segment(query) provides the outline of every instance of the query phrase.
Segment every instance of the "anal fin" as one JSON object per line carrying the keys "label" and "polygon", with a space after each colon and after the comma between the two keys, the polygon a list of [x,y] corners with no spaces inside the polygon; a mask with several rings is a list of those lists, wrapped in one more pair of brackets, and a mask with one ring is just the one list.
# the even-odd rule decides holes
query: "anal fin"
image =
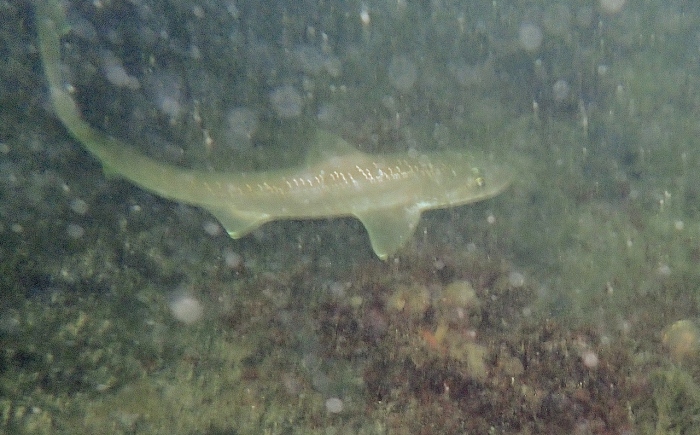
{"label": "anal fin", "polygon": [[249,213],[237,211],[233,211],[227,208],[207,207],[208,211],[215,216],[227,232],[234,240],[244,236],[270,220],[268,215],[260,213]]}

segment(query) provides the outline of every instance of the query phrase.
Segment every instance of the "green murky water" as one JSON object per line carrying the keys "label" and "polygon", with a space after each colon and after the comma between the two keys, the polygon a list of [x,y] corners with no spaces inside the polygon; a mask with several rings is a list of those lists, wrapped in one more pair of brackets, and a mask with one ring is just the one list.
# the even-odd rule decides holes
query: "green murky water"
{"label": "green murky water", "polygon": [[315,129],[328,129],[367,153],[417,153],[469,147],[513,167],[514,183],[503,195],[473,205],[425,213],[410,243],[386,262],[375,258],[362,225],[353,219],[271,222],[243,239],[231,240],[212,216],[202,210],[158,198],[122,180],[104,177],[98,163],[73,140],[52,112],[39,58],[33,2],[1,1],[0,144],[0,431],[7,433],[201,433],[214,434],[591,433],[692,434],[700,413],[700,298],[700,177],[699,6],[685,1],[466,2],[292,1],[68,1],[61,3],[69,20],[62,38],[61,71],[85,121],[161,162],[206,171],[252,171],[300,165]]}

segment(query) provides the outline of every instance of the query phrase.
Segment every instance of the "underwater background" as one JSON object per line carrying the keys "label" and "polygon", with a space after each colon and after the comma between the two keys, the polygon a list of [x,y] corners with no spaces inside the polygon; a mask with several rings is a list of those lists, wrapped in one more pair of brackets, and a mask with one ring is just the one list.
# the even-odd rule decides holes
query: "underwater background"
{"label": "underwater background", "polygon": [[99,163],[66,130],[53,112],[40,58],[33,1],[0,1],[0,336],[0,432],[11,434],[298,434],[696,434],[700,425],[700,3],[680,0],[461,1],[441,0],[255,0],[56,0],[69,22],[62,37],[61,70],[86,122],[161,162],[204,171],[259,172],[303,165],[315,130],[328,129],[369,155],[465,149],[486,153],[512,170],[512,185],[497,197],[469,205],[424,213],[412,241],[385,262],[374,256],[363,224],[352,218],[269,222],[242,239],[232,240],[212,215],[200,209],[159,198],[121,179],[105,176]]}

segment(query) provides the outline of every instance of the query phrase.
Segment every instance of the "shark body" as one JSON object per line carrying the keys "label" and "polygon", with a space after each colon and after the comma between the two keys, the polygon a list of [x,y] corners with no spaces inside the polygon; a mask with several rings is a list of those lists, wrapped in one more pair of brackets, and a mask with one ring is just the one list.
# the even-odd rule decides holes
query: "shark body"
{"label": "shark body", "polygon": [[359,152],[339,136],[323,130],[316,131],[311,154],[305,166],[283,170],[246,173],[220,173],[190,170],[156,161],[144,155],[128,145],[93,128],[83,119],[60,74],[60,38],[65,25],[65,14],[59,5],[48,0],[37,1],[37,23],[40,51],[54,109],[58,117],[73,136],[101,162],[106,173],[119,176],[147,190],[165,198],[201,207],[214,215],[232,238],[242,237],[266,222],[281,219],[309,219],[351,216],[358,218],[367,230],[373,250],[380,259],[387,259],[410,239],[424,210],[458,206],[492,197],[507,188],[511,178],[506,168],[492,164],[485,157],[480,160],[464,152],[444,152],[408,156],[404,154],[372,155]]}

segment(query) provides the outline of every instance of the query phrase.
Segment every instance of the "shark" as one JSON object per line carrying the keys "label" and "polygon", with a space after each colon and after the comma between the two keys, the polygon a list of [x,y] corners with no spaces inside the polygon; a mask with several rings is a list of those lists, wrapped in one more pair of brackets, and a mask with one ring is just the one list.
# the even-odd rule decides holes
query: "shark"
{"label": "shark", "polygon": [[79,108],[61,74],[61,38],[69,29],[63,8],[58,2],[42,0],[36,2],[36,21],[39,50],[54,112],[70,134],[91,154],[100,161],[106,175],[118,176],[154,194],[170,200],[197,206],[211,213],[233,239],[243,237],[267,222],[284,219],[318,219],[350,216],[359,219],[367,231],[372,248],[380,259],[385,260],[401,249],[412,238],[423,211],[458,206],[490,198],[505,190],[511,182],[511,172],[506,166],[495,164],[488,158],[457,150],[443,152],[375,155],[360,152],[337,134],[321,129],[315,132],[305,164],[286,169],[235,173],[201,171],[164,163],[145,155],[132,146],[93,127],[83,120]]}

